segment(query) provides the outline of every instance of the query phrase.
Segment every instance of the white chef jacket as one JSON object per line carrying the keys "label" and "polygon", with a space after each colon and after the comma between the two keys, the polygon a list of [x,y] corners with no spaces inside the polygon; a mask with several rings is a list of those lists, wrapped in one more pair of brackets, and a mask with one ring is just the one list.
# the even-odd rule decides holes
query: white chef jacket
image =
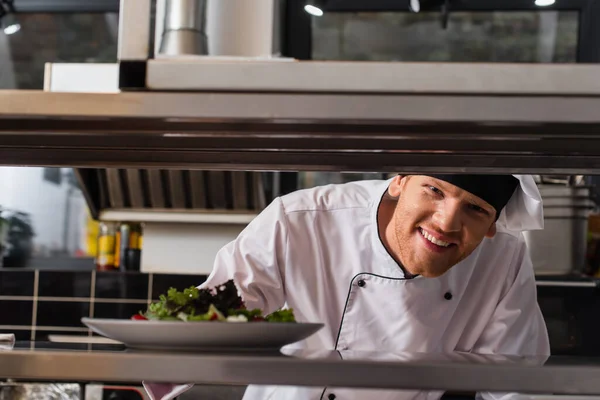
{"label": "white chef jacket", "polygon": [[[353,351],[468,352],[525,355],[549,355],[549,344],[545,324],[537,302],[534,273],[521,230],[543,227],[540,194],[530,176],[516,176],[522,182],[498,219],[496,236],[485,238],[472,254],[440,277],[406,279],[402,270],[383,245],[378,231],[377,216],[378,206],[391,181],[362,181],[302,190],[276,199],[242,231],[238,238],[218,252],[212,273],[201,287],[213,287],[230,279],[234,280],[248,308],[260,308],[267,314],[285,306],[293,308],[298,322],[322,322],[325,328],[293,347]],[[405,397],[397,391],[352,391],[343,389],[249,386],[245,399],[327,399],[332,392],[338,399],[359,398],[438,398],[442,393],[405,392]]]}
{"label": "white chef jacket", "polygon": [[[266,314],[285,306],[293,308],[299,322],[324,322],[324,328],[295,347],[355,350],[433,352],[463,351],[467,352],[530,355],[549,355],[549,344],[545,324],[537,302],[534,273],[521,230],[543,226],[540,195],[531,177],[520,177],[521,184],[498,222],[496,235],[483,241],[472,254],[440,277],[406,279],[402,270],[384,247],[378,231],[377,216],[378,207],[390,181],[362,181],[339,185],[329,185],[295,192],[274,200],[237,238],[218,253],[213,271],[203,286],[212,287],[233,278],[248,308],[261,308]],[[271,398],[291,398],[290,388],[251,388],[246,396],[258,399],[270,398],[268,392],[280,390],[282,394]]]}

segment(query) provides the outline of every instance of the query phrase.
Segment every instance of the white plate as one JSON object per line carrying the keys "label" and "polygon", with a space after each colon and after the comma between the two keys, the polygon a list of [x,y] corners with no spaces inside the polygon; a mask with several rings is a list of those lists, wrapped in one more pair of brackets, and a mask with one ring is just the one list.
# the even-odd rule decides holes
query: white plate
{"label": "white plate", "polygon": [[284,346],[304,339],[321,329],[324,324],[308,323],[280,323],[258,322],[238,323],[228,322],[139,321],[119,319],[108,319],[82,318],[82,322],[96,333],[106,337],[123,343],[128,347],[136,349],[153,350],[197,350],[201,351],[242,350],[277,350]]}

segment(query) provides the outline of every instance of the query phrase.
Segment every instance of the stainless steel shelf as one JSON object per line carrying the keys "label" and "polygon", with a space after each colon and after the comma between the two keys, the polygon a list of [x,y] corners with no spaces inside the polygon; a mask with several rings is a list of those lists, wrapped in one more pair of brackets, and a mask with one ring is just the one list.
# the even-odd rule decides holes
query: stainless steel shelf
{"label": "stainless steel shelf", "polygon": [[306,93],[165,93],[159,92],[100,94],[50,93],[30,91],[0,91],[0,163],[14,165],[98,167],[181,168],[240,170],[312,170],[413,172],[500,172],[592,174],[600,172],[600,95],[521,95],[445,94],[433,95],[347,93],[341,94]]}
{"label": "stainless steel shelf", "polygon": [[187,91],[227,91],[341,93],[371,93],[448,94],[517,95],[600,95],[600,83],[597,78],[600,74],[600,66],[592,64],[560,64],[416,62],[301,61],[285,58],[262,58],[215,56],[166,56],[158,55],[156,59],[147,60],[147,87],[152,90]]}
{"label": "stainless steel shelf", "polygon": [[274,355],[238,354],[234,355],[91,351],[14,350],[0,352],[0,376],[13,379],[29,380],[134,382],[144,380],[161,382],[238,385],[243,384],[267,384],[280,385],[433,390],[510,391],[536,393],[577,394],[600,394],[600,365],[557,360],[551,360],[541,367],[545,360],[532,358],[526,359],[468,354],[451,354],[447,355],[403,354],[398,355],[344,352],[312,352],[294,353],[290,356]]}
{"label": "stainless steel shelf", "polygon": [[134,209],[111,209],[100,211],[98,219],[102,221],[123,221],[155,223],[165,223],[204,224],[247,225],[255,218],[257,214],[248,212],[237,212],[233,211],[227,212],[202,212],[186,210]]}

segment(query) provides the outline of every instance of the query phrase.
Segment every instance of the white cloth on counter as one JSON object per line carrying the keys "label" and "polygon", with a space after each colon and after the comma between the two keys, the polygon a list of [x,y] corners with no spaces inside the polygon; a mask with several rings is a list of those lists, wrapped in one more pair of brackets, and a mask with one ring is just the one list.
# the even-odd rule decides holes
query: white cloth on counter
{"label": "white cloth on counter", "polygon": [[[377,221],[378,206],[391,181],[362,181],[339,185],[330,185],[299,191],[276,199],[242,231],[238,238],[227,245],[218,253],[212,273],[202,287],[213,287],[230,279],[234,280],[248,308],[260,308],[266,314],[283,307],[293,308],[298,322],[318,322],[326,324],[320,331],[294,346],[310,349],[322,349],[440,353],[457,351],[488,354],[525,355],[549,355],[549,344],[546,327],[537,300],[534,274],[522,231],[543,228],[542,200],[532,176],[515,176],[521,182],[497,221],[497,235],[484,239],[471,255],[440,277],[407,279],[380,239]],[[289,387],[249,386],[244,399],[301,399],[304,391]],[[336,393],[320,387],[323,398]]]}
{"label": "white cloth on counter", "polygon": [[194,385],[188,384],[177,385],[168,383],[158,383],[146,382],[142,382],[142,383],[151,400],[171,400],[175,398],[190,389]]}
{"label": "white cloth on counter", "polygon": [[14,334],[0,334],[0,350],[11,350],[14,348],[15,340],[16,340]]}

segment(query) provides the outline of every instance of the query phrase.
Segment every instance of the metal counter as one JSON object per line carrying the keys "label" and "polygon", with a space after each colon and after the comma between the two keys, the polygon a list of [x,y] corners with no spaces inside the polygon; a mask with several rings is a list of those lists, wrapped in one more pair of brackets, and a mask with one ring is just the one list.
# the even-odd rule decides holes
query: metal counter
{"label": "metal counter", "polygon": [[370,353],[347,351],[290,351],[286,354],[207,354],[135,352],[108,345],[70,345],[66,349],[54,344],[55,348],[40,343],[41,349],[27,347],[10,351],[0,351],[0,376],[20,380],[123,382],[154,381],[161,382],[232,385],[257,384],[290,385],[296,386],[433,390],[504,391],[567,394],[600,394],[600,361],[554,357],[547,360],[538,358],[517,358],[456,353],[443,355],[407,353],[396,354]]}
{"label": "metal counter", "polygon": [[514,95],[456,94],[320,93],[196,92],[182,93],[148,92],[107,94],[53,93],[30,91],[0,91],[0,164],[7,165],[94,167],[187,168],[236,170],[313,170],[405,172],[475,172],[592,174],[600,171],[600,95]]}

